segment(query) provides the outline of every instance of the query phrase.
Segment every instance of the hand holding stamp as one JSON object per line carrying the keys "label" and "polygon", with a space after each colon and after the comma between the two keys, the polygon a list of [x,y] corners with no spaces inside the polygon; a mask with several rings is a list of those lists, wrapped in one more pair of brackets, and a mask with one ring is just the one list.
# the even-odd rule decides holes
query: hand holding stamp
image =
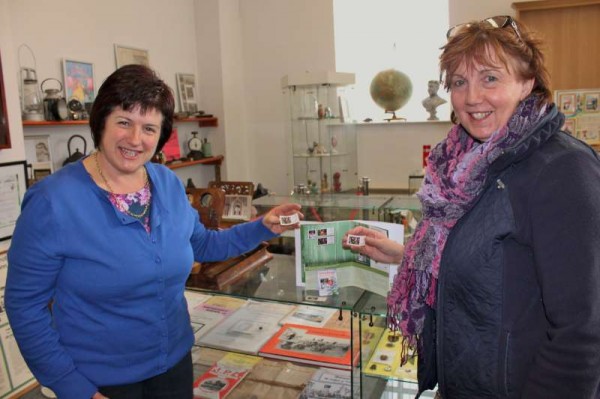
{"label": "hand holding stamp", "polygon": [[299,223],[299,217],[297,213],[293,213],[295,214],[287,215],[281,215],[279,216],[280,224],[285,226]]}
{"label": "hand holding stamp", "polygon": [[348,245],[355,246],[365,246],[365,236],[359,235],[350,235],[350,233],[347,237],[347,241]]}

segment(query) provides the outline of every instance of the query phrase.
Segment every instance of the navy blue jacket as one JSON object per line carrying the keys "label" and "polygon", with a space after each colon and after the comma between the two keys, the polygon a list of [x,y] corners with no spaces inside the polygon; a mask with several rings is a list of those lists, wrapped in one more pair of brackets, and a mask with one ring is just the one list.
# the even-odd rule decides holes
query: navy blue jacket
{"label": "navy blue jacket", "polygon": [[436,381],[444,399],[475,398],[579,399],[600,397],[600,161],[595,150],[560,130],[565,117],[553,107],[529,136],[508,150],[491,165],[484,189],[471,210],[462,217],[451,231],[441,260],[436,309],[429,312],[423,334],[419,370],[420,389],[433,388]]}

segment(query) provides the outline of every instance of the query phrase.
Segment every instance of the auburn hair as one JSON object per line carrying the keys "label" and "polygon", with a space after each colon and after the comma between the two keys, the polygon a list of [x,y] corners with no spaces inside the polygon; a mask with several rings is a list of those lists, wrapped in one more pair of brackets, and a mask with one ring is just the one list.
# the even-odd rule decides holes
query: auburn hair
{"label": "auburn hair", "polygon": [[[467,23],[459,27],[457,33],[449,38],[448,42],[442,48],[442,53],[440,57],[440,75],[446,90],[451,91],[451,77],[462,63],[466,63],[467,68],[473,67],[475,63],[496,68],[499,60],[507,70],[511,70],[518,76],[524,80],[535,79],[532,94],[538,96],[540,103],[552,103],[552,94],[550,88],[550,77],[545,65],[545,58],[542,50],[543,42],[523,24],[515,20],[520,36],[515,31],[511,25],[501,28],[494,27],[484,21]],[[492,53],[496,55],[497,61],[491,57]]]}

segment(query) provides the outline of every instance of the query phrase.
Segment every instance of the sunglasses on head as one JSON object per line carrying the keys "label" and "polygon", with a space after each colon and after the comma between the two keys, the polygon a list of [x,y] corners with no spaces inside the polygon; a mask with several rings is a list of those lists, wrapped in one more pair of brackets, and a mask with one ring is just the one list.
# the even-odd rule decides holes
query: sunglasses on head
{"label": "sunglasses on head", "polygon": [[[481,22],[486,24],[493,28],[504,28],[510,26],[514,31],[520,40],[522,41],[522,37],[515,21],[511,16],[497,16],[483,19]],[[469,27],[473,24],[470,23],[465,23],[463,24],[459,24],[452,27],[447,31],[447,40],[454,36],[463,28]]]}

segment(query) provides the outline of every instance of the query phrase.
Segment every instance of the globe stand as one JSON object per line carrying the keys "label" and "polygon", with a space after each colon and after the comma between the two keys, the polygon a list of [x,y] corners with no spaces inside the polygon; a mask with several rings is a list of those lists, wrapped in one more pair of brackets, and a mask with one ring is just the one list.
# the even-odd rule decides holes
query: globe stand
{"label": "globe stand", "polygon": [[384,118],[384,120],[388,122],[393,121],[406,121],[406,118],[398,117],[396,116],[395,111],[391,111],[387,110],[384,112],[387,114],[392,114],[392,117],[388,118]]}

